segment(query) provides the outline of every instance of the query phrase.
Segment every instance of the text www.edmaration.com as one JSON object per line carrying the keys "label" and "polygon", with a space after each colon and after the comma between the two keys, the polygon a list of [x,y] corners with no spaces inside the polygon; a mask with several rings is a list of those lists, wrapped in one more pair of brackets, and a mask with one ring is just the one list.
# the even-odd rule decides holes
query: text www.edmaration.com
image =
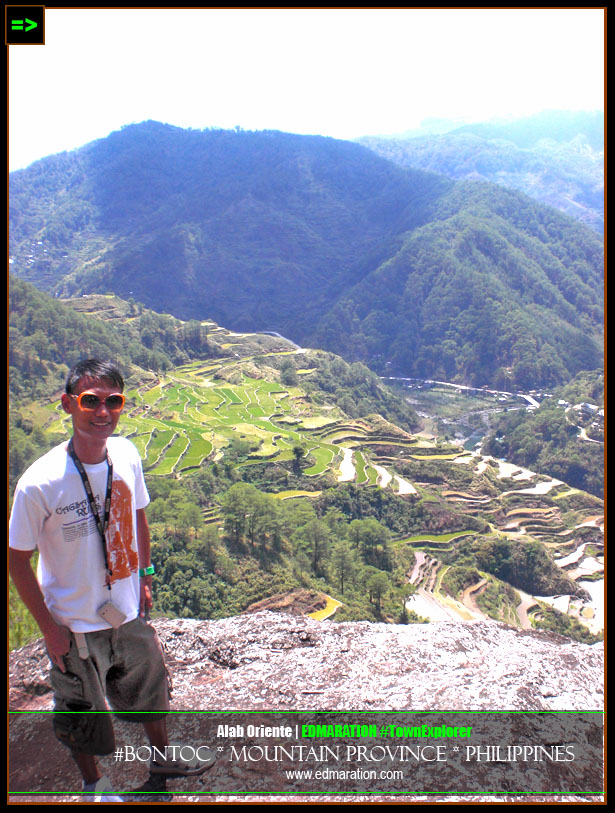
{"label": "text www.edmaration.com", "polygon": [[317,780],[367,780],[371,781],[376,780],[402,780],[404,777],[404,772],[397,770],[382,770],[378,771],[371,769],[367,770],[361,769],[348,770],[331,768],[326,768],[311,771],[313,770],[285,770],[286,780],[299,780],[304,781]]}

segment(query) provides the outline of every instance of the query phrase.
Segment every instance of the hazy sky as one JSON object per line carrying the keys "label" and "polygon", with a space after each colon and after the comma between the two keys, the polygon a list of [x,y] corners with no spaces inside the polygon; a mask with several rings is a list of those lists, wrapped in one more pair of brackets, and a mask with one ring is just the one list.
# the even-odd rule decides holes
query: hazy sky
{"label": "hazy sky", "polygon": [[498,116],[521,116],[547,109],[591,110],[604,109],[604,14],[602,9],[234,9],[45,9],[46,46],[9,46],[9,168],[18,169],[41,157],[80,146],[132,122],[154,119],[181,127],[271,129],[349,139],[363,135],[399,133],[417,127],[425,118],[436,117],[481,121]]}

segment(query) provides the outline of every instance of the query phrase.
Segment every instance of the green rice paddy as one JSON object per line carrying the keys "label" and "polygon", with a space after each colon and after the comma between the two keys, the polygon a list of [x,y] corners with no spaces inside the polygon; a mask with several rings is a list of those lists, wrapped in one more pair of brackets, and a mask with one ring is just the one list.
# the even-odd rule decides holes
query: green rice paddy
{"label": "green rice paddy", "polygon": [[[222,359],[218,361],[196,362],[175,369],[160,379],[126,390],[127,405],[119,425],[120,433],[129,437],[139,451],[147,475],[178,476],[193,471],[210,460],[221,460],[234,440],[248,440],[252,447],[247,461],[240,465],[292,462],[297,444],[305,450],[303,475],[315,479],[329,472],[337,478],[345,444],[354,448],[355,480],[360,484],[377,485],[377,473],[371,464],[364,444],[370,441],[369,425],[350,422],[341,412],[328,406],[321,407],[311,403],[300,387],[285,387],[278,382],[248,377],[243,371],[240,363]],[[64,432],[68,429],[66,414],[55,411],[55,419],[47,426],[48,432]]]}

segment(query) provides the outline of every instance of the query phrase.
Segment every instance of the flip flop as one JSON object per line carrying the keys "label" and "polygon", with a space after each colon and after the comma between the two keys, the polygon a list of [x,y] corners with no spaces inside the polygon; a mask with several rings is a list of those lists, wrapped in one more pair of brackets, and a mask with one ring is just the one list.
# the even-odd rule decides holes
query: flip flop
{"label": "flip flop", "polygon": [[[215,753],[207,746],[201,746],[197,749],[177,743],[169,744],[173,749],[166,758],[160,757],[152,758],[150,762],[150,774],[163,774],[168,777],[193,776],[200,775],[215,763]],[[183,758],[187,754],[192,756],[188,759]],[[203,757],[203,750],[208,751]]]}

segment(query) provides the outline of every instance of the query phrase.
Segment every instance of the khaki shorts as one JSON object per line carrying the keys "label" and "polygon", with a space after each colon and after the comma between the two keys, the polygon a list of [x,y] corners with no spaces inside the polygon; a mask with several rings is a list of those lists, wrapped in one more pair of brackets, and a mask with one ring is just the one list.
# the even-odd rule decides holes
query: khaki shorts
{"label": "khaki shorts", "polygon": [[163,655],[155,630],[142,619],[138,618],[115,629],[101,630],[85,634],[89,657],[83,660],[79,655],[72,632],[70,651],[64,658],[66,673],[54,665],[50,673],[50,680],[54,690],[55,710],[53,722],[55,734],[60,741],[72,750],[83,753],[101,755],[111,753],[115,747],[113,729],[108,709],[110,705],[117,717],[143,723],[165,716],[169,708],[170,685]]}

